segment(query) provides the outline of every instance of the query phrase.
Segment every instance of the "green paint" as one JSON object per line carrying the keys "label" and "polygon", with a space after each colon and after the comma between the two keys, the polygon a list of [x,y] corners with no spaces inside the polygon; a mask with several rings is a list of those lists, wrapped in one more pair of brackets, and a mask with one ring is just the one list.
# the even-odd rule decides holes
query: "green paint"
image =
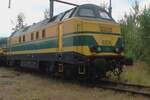
{"label": "green paint", "polygon": [[95,41],[94,37],[90,36],[75,36],[73,37],[63,38],[63,45],[64,47],[71,46],[89,46],[96,45],[96,39]]}
{"label": "green paint", "polygon": [[53,48],[57,48],[57,40],[56,39],[52,40],[48,39],[46,41],[36,42],[27,43],[22,45],[15,46],[10,49],[13,51],[17,51],[30,50],[35,50],[42,49]]}
{"label": "green paint", "polygon": [[[23,43],[18,45],[14,45],[11,49],[13,51],[17,51],[32,50],[44,49],[51,48],[57,48],[57,38],[47,38],[47,39],[35,41]],[[94,37],[90,36],[79,36],[65,37],[64,35],[63,40],[63,47],[76,46],[97,46],[96,39],[95,41]],[[122,47],[122,43],[123,44],[122,38],[119,38],[116,44],[116,46],[102,46],[101,45],[102,51],[115,51],[113,50],[117,47]],[[79,32],[78,34],[80,34]]]}

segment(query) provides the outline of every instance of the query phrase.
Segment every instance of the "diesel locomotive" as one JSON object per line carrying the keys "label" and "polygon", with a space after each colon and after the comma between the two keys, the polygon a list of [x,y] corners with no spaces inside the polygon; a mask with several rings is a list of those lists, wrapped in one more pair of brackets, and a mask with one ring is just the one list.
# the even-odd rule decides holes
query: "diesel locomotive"
{"label": "diesel locomotive", "polygon": [[112,71],[117,71],[118,74],[120,74],[124,65],[128,65],[132,64],[132,60],[129,59],[124,56],[124,40],[121,34],[119,24],[115,22],[111,15],[105,10],[98,6],[91,4],[84,4],[59,14],[55,16],[51,19],[46,19],[42,21],[26,27],[20,29],[12,33],[12,35],[8,38],[7,43],[7,64],[11,66],[37,68],[41,71],[47,72],[53,75],[64,76],[67,78],[83,77],[88,78],[98,78],[105,77],[107,72]]}

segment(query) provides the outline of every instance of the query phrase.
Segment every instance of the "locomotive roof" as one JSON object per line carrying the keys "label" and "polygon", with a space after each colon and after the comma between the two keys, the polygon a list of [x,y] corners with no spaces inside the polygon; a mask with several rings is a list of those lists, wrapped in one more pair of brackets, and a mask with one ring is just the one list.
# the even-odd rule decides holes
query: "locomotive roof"
{"label": "locomotive roof", "polygon": [[40,21],[42,22],[34,23],[32,25],[24,27],[18,30],[13,32],[11,35],[12,36],[18,36],[27,32],[31,32],[31,31],[40,27],[44,25],[48,24],[49,20],[50,19],[45,19],[47,20]]}
{"label": "locomotive roof", "polygon": [[33,23],[32,25],[24,27],[18,30],[13,32],[11,35],[11,37],[14,36],[18,36],[25,33],[29,32],[33,32],[35,30],[48,24],[49,23],[53,22],[60,21],[62,17],[63,17],[65,13],[71,10],[75,9],[73,12],[72,17],[75,16],[77,16],[77,10],[83,8],[98,9],[96,8],[102,9],[100,10],[107,12],[98,6],[93,4],[83,4],[85,5],[81,5],[72,9],[66,11],[55,16],[50,20],[51,19],[46,19],[37,23]]}

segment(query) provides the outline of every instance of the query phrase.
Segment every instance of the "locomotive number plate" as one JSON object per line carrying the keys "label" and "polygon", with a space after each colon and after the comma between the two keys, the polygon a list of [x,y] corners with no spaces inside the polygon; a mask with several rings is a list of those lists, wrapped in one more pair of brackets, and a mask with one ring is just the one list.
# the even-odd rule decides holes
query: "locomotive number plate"
{"label": "locomotive number plate", "polygon": [[102,40],[102,45],[106,45],[111,46],[112,44],[111,40]]}

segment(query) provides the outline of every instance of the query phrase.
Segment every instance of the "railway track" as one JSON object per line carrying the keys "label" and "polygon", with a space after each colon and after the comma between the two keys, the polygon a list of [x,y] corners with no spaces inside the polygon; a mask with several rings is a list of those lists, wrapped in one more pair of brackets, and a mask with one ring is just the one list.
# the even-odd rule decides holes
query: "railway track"
{"label": "railway track", "polygon": [[130,93],[136,95],[140,95],[145,96],[150,98],[150,86],[145,86],[134,84],[121,83],[121,82],[108,81],[104,80],[106,81],[101,81],[95,84],[97,86],[95,87],[106,89],[110,89],[116,91]]}

